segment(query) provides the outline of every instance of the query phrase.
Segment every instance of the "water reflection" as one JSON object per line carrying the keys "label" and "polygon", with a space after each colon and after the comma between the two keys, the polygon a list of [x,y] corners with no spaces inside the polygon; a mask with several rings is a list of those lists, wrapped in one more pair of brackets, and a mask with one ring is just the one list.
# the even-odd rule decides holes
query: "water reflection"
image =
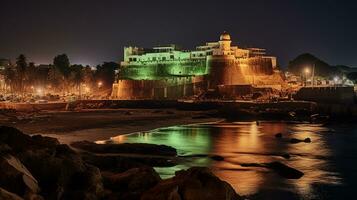
{"label": "water reflection", "polygon": [[[174,167],[164,168],[156,168],[162,177],[166,178],[174,175],[174,171],[188,168],[192,166],[207,166],[211,168],[216,175],[230,183],[236,190],[239,194],[248,195],[258,193],[264,191],[276,190],[285,191],[296,193],[300,196],[308,199],[314,198],[315,192],[313,186],[317,184],[340,184],[342,181],[331,160],[334,154],[329,146],[328,141],[332,131],[331,129],[319,125],[303,124],[292,124],[281,122],[263,122],[258,124],[255,122],[233,122],[229,123],[204,124],[185,126],[177,126],[166,128],[158,129],[145,133],[138,133],[120,136],[110,139],[116,143],[142,143],[163,144],[175,147],[180,155],[211,154],[217,154],[222,156],[226,159],[220,162],[214,161],[205,157],[193,157],[185,159],[178,165]],[[279,161],[302,171],[306,174],[300,180],[289,180],[281,177],[272,171],[265,168],[253,167],[243,167],[239,164],[246,163],[265,163],[274,161]],[[290,144],[288,139],[293,138],[303,139],[310,136],[312,143],[308,143]],[[280,132],[284,134],[284,139],[276,139],[275,134]],[[289,153],[292,157],[288,160],[280,156],[285,153]]]}

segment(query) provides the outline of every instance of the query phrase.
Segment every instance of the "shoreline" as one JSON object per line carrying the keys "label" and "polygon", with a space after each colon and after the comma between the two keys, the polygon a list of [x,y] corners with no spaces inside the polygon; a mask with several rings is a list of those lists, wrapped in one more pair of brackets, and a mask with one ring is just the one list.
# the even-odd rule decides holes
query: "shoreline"
{"label": "shoreline", "polygon": [[86,140],[92,142],[106,140],[119,135],[128,134],[138,132],[148,131],[159,128],[178,125],[185,125],[201,123],[215,122],[224,119],[209,116],[210,111],[182,111],[174,109],[100,109],[96,110],[90,109],[91,110],[71,111],[61,111],[39,112],[29,117],[23,116],[19,117],[17,113],[14,114],[19,120],[14,121],[13,118],[4,121],[0,121],[0,125],[13,126],[28,134],[33,135],[39,134],[45,136],[53,137],[58,139],[60,143],[69,144],[73,142]]}

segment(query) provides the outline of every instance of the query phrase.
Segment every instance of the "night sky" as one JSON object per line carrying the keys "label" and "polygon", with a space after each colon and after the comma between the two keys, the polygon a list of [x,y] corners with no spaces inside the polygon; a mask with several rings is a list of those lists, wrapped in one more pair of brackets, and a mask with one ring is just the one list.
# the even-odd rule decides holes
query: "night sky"
{"label": "night sky", "polygon": [[66,52],[72,63],[76,63],[96,65],[105,61],[114,61],[118,62],[122,59],[123,47],[128,45],[148,47],[160,44],[177,44],[184,48],[190,49],[207,41],[217,41],[221,32],[225,30],[230,33],[234,44],[243,47],[259,47],[266,48],[269,54],[276,55],[282,68],[300,53],[309,52],[332,64],[342,64],[357,67],[357,5],[354,1],[332,0],[207,0],[168,0],[164,1],[154,0],[46,0],[0,0],[0,58],[8,58],[13,59],[21,53],[25,54],[29,60],[38,64],[43,63],[50,63],[55,55]]}

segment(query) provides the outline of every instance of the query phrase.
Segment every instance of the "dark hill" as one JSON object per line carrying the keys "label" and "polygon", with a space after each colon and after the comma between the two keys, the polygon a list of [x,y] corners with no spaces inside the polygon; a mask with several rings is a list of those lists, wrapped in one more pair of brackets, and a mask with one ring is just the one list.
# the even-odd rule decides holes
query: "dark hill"
{"label": "dark hill", "polygon": [[337,75],[341,75],[345,73],[348,73],[351,69],[350,67],[344,66],[332,66],[316,57],[314,55],[307,53],[300,55],[293,60],[289,62],[288,69],[288,71],[296,75],[301,75],[306,67],[309,67],[311,71],[312,69],[312,65],[315,64],[315,76],[332,77],[336,76]]}

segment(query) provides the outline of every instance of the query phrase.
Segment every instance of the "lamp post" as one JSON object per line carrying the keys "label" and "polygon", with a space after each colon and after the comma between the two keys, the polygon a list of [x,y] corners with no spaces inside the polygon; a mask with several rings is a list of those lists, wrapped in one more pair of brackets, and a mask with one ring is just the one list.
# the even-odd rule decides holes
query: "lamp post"
{"label": "lamp post", "polygon": [[312,66],[312,79],[311,77],[312,81],[312,87],[314,87],[314,83],[315,79],[314,81],[315,71],[315,63],[313,63]]}
{"label": "lamp post", "polygon": [[96,84],[98,85],[98,89],[100,89],[102,87],[103,83],[104,82],[100,81]]}
{"label": "lamp post", "polygon": [[305,68],[304,70],[305,76],[305,88],[307,85],[307,79],[309,72],[310,74],[310,69],[309,68]]}

